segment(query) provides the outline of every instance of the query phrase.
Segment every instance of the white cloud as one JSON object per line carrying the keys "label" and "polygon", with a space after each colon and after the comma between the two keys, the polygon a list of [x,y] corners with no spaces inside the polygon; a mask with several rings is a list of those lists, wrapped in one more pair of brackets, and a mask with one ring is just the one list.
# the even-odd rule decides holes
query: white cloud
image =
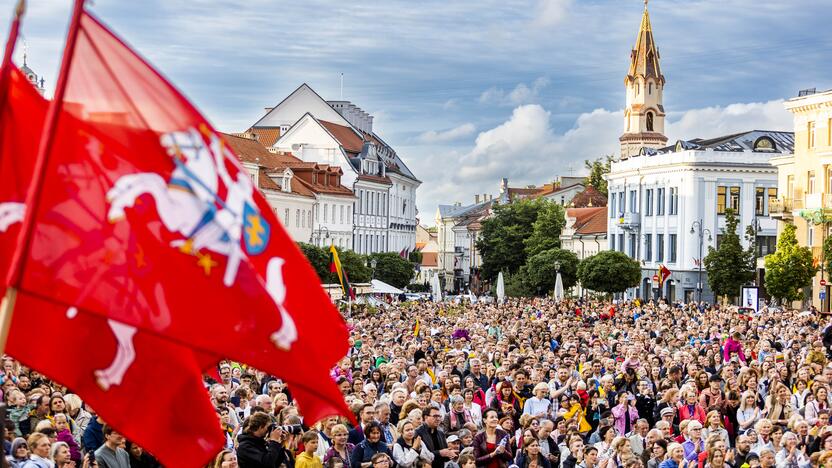
{"label": "white cloud", "polygon": [[454,98],[451,98],[444,102],[443,106],[443,110],[449,110],[454,109],[458,107],[458,99]]}
{"label": "white cloud", "polygon": [[[559,133],[552,129],[549,112],[540,105],[532,104],[516,107],[508,119],[496,127],[480,132],[469,151],[440,154],[429,154],[416,165],[417,173],[430,173],[419,192],[419,207],[432,218],[437,204],[461,201],[471,203],[476,192],[496,194],[500,178],[507,177],[512,187],[550,182],[556,175],[582,174],[583,161],[619,151],[618,139],[623,129],[623,110],[598,109],[580,115],[571,129]],[[743,103],[689,110],[672,115],[667,125],[669,145],[677,139],[710,138],[751,130],[792,130],[791,114],[784,110],[782,99],[759,103]],[[435,171],[438,166],[455,169],[446,171]]]}
{"label": "white cloud", "polygon": [[496,87],[492,87],[482,93],[479,98],[479,103],[490,104],[496,104],[504,106],[515,106],[532,103],[536,102],[540,92],[549,84],[548,78],[539,77],[530,85],[523,83],[518,84],[513,90],[507,92],[501,88]]}
{"label": "white cloud", "polygon": [[447,130],[439,131],[435,131],[433,130],[422,133],[418,138],[422,143],[441,143],[453,141],[473,134],[477,128],[471,123],[466,123]]}
{"label": "white cloud", "polygon": [[572,0],[539,0],[537,8],[537,12],[535,20],[535,24],[542,27],[551,26],[559,23],[564,20],[567,14],[569,6],[572,4]]}
{"label": "white cloud", "polygon": [[673,118],[667,125],[666,132],[671,142],[680,139],[709,138],[752,130],[793,130],[793,121],[792,114],[785,110],[782,100],[775,100],[762,103],[741,103],[733,104],[723,107],[711,107],[691,110],[683,113],[680,118]]}

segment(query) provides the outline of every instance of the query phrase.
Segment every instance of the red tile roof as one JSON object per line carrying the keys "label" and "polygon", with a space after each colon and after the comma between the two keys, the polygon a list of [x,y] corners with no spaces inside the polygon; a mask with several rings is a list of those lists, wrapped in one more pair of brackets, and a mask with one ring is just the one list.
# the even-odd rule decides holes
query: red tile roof
{"label": "red tile roof", "polygon": [[280,127],[253,127],[248,130],[248,132],[254,135],[257,141],[267,147],[273,146],[275,142],[279,139],[280,135]]}
{"label": "red tile roof", "polygon": [[607,233],[607,207],[572,208],[567,208],[567,216],[575,219],[574,227],[576,234],[583,235],[603,234]]}
{"label": "red tile roof", "polygon": [[387,177],[376,176],[365,174],[357,176],[358,180],[364,180],[384,184],[388,185],[392,185],[391,180]]}
{"label": "red tile roof", "polygon": [[422,252],[422,260],[421,265],[425,267],[434,267],[438,266],[438,253],[434,252]]}
{"label": "red tile roof", "polygon": [[607,205],[607,197],[591,186],[587,186],[583,191],[574,196],[571,202],[571,206],[578,208],[589,207],[599,207]]}
{"label": "red tile roof", "polygon": [[361,137],[354,131],[351,128],[330,122],[321,120],[320,122],[326,129],[339,143],[345,150],[345,151],[358,154],[362,151],[364,142]]}

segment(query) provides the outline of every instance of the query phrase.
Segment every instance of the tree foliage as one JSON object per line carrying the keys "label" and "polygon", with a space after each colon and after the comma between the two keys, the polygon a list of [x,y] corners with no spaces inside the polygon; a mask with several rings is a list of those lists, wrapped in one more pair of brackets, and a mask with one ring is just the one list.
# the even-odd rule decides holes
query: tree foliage
{"label": "tree foliage", "polygon": [[[530,287],[526,269],[525,267],[521,267],[516,273],[504,276],[505,293],[507,297],[530,297],[534,295],[535,291]],[[496,280],[492,292],[496,298]]]}
{"label": "tree foliage", "polygon": [[810,283],[817,270],[813,263],[812,251],[807,247],[800,247],[795,234],[796,228],[793,224],[786,224],[778,239],[776,252],[765,257],[765,288],[770,295],[776,298],[788,300],[798,300],[802,298],[802,289]]}
{"label": "tree foliage", "polygon": [[704,266],[708,275],[708,282],[712,291],[718,296],[726,296],[733,297],[738,296],[742,286],[753,280],[755,272],[755,253],[753,244],[747,249],[743,249],[737,232],[738,220],[733,209],[725,209],[725,229],[720,241],[718,248],[709,247],[708,253],[704,259]]}
{"label": "tree foliage", "polygon": [[582,286],[593,291],[612,293],[623,292],[628,288],[638,286],[641,276],[641,269],[639,263],[622,252],[614,251],[602,251],[597,254],[589,257],[580,262],[577,273]]}
{"label": "tree foliage", "polygon": [[[336,273],[329,272],[330,256],[328,247],[324,248],[318,247],[311,244],[300,242],[299,246],[304,255],[313,267],[322,283],[339,283],[338,278]],[[369,282],[371,278],[371,269],[366,266],[367,257],[363,255],[358,254],[350,250],[341,249],[336,247],[343,268],[346,272],[351,283],[362,283]]]}
{"label": "tree foliage", "polygon": [[378,253],[371,254],[368,258],[370,262],[376,259],[376,264],[374,277],[379,280],[398,288],[403,288],[409,284],[414,275],[414,265],[409,261],[392,252]]}
{"label": "tree foliage", "polygon": [[824,264],[825,270],[830,277],[832,277],[832,235],[825,238],[823,245],[823,250],[822,254],[824,259]]}
{"label": "tree foliage", "polygon": [[526,267],[526,275],[529,285],[532,290],[547,293],[554,290],[556,281],[557,271],[555,268],[555,261],[559,262],[559,266],[564,290],[564,292],[576,284],[579,259],[573,252],[557,248],[546,250],[529,257]]}
{"label": "tree foliage", "polygon": [[590,185],[606,196],[608,191],[607,181],[603,177],[604,175],[609,173],[611,169],[611,164],[613,160],[613,155],[607,155],[592,161],[585,160],[585,167],[589,170],[589,174],[584,181],[586,186]]}
{"label": "tree foliage", "polygon": [[[541,199],[530,200],[526,199],[507,204],[495,204],[492,217],[483,222],[482,234],[476,244],[483,261],[481,273],[484,279],[494,281],[501,270],[509,274],[517,273],[527,260],[526,241],[531,238],[535,231],[535,224],[541,212],[545,213],[540,225],[540,234],[532,241],[533,249],[552,244],[551,239],[558,239],[563,223],[555,224],[551,218],[556,213],[557,208],[552,208],[553,202]],[[552,229],[545,235],[541,230],[545,227]]]}
{"label": "tree foliage", "polygon": [[540,205],[536,220],[532,226],[532,234],[524,241],[526,257],[530,258],[539,253],[560,247],[560,234],[566,222],[564,208],[559,204],[552,202],[545,202]]}
{"label": "tree foliage", "polygon": [[415,251],[410,252],[408,258],[409,261],[414,264],[421,264],[423,258],[423,254],[422,252],[418,250],[413,250]]}

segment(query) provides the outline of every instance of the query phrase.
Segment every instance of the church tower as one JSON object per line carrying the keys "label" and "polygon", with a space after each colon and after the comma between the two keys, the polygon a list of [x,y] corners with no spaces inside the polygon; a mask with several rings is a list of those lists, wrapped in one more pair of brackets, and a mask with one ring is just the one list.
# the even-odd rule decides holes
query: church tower
{"label": "church tower", "polygon": [[40,93],[42,96],[44,93],[44,80],[41,76],[40,79],[37,74],[28,66],[27,61],[27,51],[24,44],[23,64],[20,70]]}
{"label": "church tower", "polygon": [[658,148],[666,146],[667,138],[664,134],[665,118],[662,97],[665,80],[660,67],[660,56],[655,43],[647,7],[647,0],[645,0],[641,24],[634,48],[631,52],[631,61],[628,73],[624,80],[626,91],[626,100],[624,133],[619,137],[621,148],[621,159],[637,156],[642,148]]}

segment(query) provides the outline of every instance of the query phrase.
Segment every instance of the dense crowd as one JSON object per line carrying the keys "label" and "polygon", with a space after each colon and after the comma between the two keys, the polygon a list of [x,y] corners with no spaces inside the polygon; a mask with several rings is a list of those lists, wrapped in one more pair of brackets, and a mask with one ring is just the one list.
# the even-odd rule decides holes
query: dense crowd
{"label": "dense crowd", "polygon": [[[697,304],[532,300],[493,304],[402,303],[384,310],[352,309],[346,319],[351,333],[349,353],[331,372],[359,424],[335,416],[308,427],[294,405],[290,389],[279,379],[229,362],[220,365],[220,381],[205,380],[226,437],[226,448],[217,457],[213,467],[382,468],[523,468],[832,467],[832,423],[830,419],[832,364],[828,355],[832,337],[825,317],[813,313],[764,308],[757,314],[743,315],[736,308]],[[7,405],[6,448],[8,464],[17,467],[154,467],[156,461],[105,424],[76,396],[7,358],[3,363],[2,388]]]}

